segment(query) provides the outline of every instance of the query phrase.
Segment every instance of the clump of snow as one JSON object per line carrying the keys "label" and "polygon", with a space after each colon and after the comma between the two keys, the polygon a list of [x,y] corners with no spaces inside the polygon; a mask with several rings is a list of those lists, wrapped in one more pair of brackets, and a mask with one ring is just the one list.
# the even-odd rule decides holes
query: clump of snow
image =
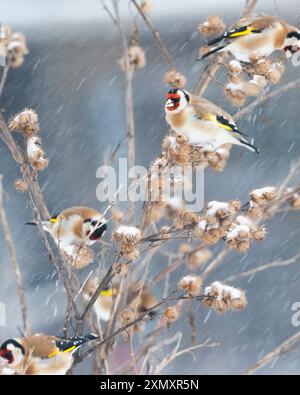
{"label": "clump of snow", "polygon": [[242,91],[243,89],[243,85],[240,83],[231,83],[233,82],[226,84],[226,89],[230,90],[233,93],[237,91]]}
{"label": "clump of snow", "polygon": [[242,296],[242,292],[238,289],[231,286],[225,285],[218,281],[214,281],[210,286],[206,287],[204,291],[204,295],[211,295],[211,294],[216,292],[217,293],[216,298],[217,301],[221,301],[225,292],[231,301],[233,300],[240,299]]}
{"label": "clump of snow", "polygon": [[240,69],[238,70],[242,71],[242,67],[240,62],[236,60],[231,60],[229,64],[229,66],[231,66],[236,69]]}
{"label": "clump of snow", "polygon": [[227,210],[229,205],[227,204],[229,203],[216,201],[212,201],[208,203],[207,215],[211,216],[215,216],[218,210]]}
{"label": "clump of snow", "polygon": [[226,239],[229,240],[233,240],[238,238],[240,233],[240,232],[244,232],[249,233],[250,231],[250,227],[244,224],[238,225],[239,224],[235,224],[234,226],[230,228],[229,232],[227,234]]}
{"label": "clump of snow", "polygon": [[257,196],[262,197],[267,193],[276,193],[276,188],[272,186],[269,186],[265,187],[256,189],[251,192],[251,195],[254,194]]}
{"label": "clump of snow", "polygon": [[140,230],[137,228],[132,226],[128,226],[122,225],[124,226],[119,227],[116,232],[120,235],[126,236],[130,236],[135,237],[139,235],[140,234]]}

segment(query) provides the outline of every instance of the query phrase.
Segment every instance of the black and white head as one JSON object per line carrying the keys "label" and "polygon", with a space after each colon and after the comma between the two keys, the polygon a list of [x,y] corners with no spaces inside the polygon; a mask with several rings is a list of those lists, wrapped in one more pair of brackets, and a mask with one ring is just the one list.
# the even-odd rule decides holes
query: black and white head
{"label": "black and white head", "polygon": [[104,234],[107,228],[107,224],[103,217],[99,218],[87,219],[84,222],[84,231],[87,238],[92,241],[96,241],[100,239]]}
{"label": "black and white head", "polygon": [[167,102],[166,100],[165,109],[166,113],[178,113],[185,109],[187,106],[190,100],[190,96],[186,90],[175,88],[169,91],[166,96]]}
{"label": "black and white head", "polygon": [[21,363],[23,359],[25,354],[25,350],[24,348],[17,340],[13,339],[9,339],[2,344],[0,348],[0,366],[8,366],[12,367],[16,366]]}
{"label": "black and white head", "polygon": [[300,31],[298,30],[292,30],[294,31],[290,31],[287,35],[284,42],[284,48],[283,48],[286,54],[287,58],[291,58],[294,54],[300,51]]}

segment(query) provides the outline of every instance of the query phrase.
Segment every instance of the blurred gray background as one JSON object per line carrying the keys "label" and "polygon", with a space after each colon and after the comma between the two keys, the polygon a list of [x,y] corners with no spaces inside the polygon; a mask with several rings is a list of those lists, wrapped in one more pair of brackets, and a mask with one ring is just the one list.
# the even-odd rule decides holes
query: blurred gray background
{"label": "blurred gray background", "polygon": [[[102,163],[104,155],[125,137],[124,106],[124,79],[116,60],[122,55],[119,37],[99,1],[43,0],[1,0],[1,22],[25,34],[30,53],[22,67],[11,71],[1,103],[8,117],[27,106],[35,109],[39,113],[43,142],[50,164],[40,177],[48,207],[55,212],[73,205],[84,205],[103,208],[96,198],[96,170]],[[218,347],[195,352],[196,360],[187,355],[171,365],[166,373],[195,374],[225,374],[240,373],[298,330],[291,325],[291,305],[300,300],[299,285],[300,277],[299,262],[286,268],[272,269],[233,283],[246,290],[249,302],[248,308],[242,312],[218,315],[196,306],[199,342],[209,337],[222,344]],[[299,91],[292,91],[266,104],[239,122],[240,129],[255,137],[256,145],[261,148],[260,156],[234,148],[224,173],[205,171],[205,199],[224,200],[236,198],[246,201],[250,188],[280,183],[287,172],[291,161],[299,156]],[[14,180],[19,177],[18,168],[1,142],[0,147],[0,171],[4,176],[4,184],[7,195],[6,208],[25,282],[30,313],[30,324],[35,332],[60,333],[63,321],[64,293],[49,263],[44,249],[34,228],[23,225],[32,218],[25,196],[14,191]],[[196,31],[196,26],[210,14],[217,14],[230,23],[240,17],[245,1],[212,0],[208,2],[193,0],[152,0],[154,9],[151,15],[174,59],[178,70],[188,77],[188,89],[199,79],[205,63],[195,61],[202,38]],[[137,163],[146,166],[159,154],[161,142],[167,130],[164,118],[164,95],[167,89],[162,80],[167,69],[150,34],[139,20],[141,46],[146,50],[147,66],[135,74],[134,96],[137,143]],[[299,224],[300,215],[296,212],[277,217],[267,223],[268,236],[265,242],[255,244],[247,255],[232,253],[208,281],[221,280],[233,274],[279,258],[288,258],[299,250],[300,233]],[[7,305],[7,326],[0,329],[0,340],[17,335],[21,323],[14,279],[10,267],[5,244],[0,231],[0,301]],[[259,0],[255,11],[281,16],[299,27],[299,0]],[[284,373],[300,373],[299,349],[294,350],[260,371],[267,374]],[[207,97],[233,114],[236,110],[224,99],[219,86],[213,84],[206,93]],[[182,330],[186,335],[184,344],[189,345],[190,331],[187,322],[180,320],[171,331]],[[288,65],[282,84],[299,77],[299,68]],[[133,11],[126,0],[121,0],[121,11],[128,24]],[[121,157],[127,156],[125,142],[117,153]],[[161,259],[152,263],[156,272],[162,263]]]}

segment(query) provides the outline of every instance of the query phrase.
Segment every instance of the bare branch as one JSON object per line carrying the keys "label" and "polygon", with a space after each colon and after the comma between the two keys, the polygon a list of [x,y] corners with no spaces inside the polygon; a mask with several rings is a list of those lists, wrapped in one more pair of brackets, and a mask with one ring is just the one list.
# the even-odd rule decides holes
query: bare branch
{"label": "bare branch", "polygon": [[9,226],[7,218],[4,207],[3,195],[4,195],[2,179],[4,178],[0,174],[0,222],[2,226],[5,241],[6,241],[8,251],[10,258],[12,268],[15,276],[20,304],[23,323],[23,327],[24,335],[27,336],[30,334],[28,319],[28,314],[26,302],[25,289],[24,289],[22,276],[19,264],[17,258]]}

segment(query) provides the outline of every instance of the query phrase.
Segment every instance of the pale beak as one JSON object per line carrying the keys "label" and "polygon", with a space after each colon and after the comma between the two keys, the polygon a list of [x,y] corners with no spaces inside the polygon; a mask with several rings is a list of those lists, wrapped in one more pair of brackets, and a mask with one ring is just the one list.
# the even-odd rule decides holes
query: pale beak
{"label": "pale beak", "polygon": [[170,99],[168,99],[166,103],[166,106],[169,107],[174,107],[175,105],[175,103]]}

